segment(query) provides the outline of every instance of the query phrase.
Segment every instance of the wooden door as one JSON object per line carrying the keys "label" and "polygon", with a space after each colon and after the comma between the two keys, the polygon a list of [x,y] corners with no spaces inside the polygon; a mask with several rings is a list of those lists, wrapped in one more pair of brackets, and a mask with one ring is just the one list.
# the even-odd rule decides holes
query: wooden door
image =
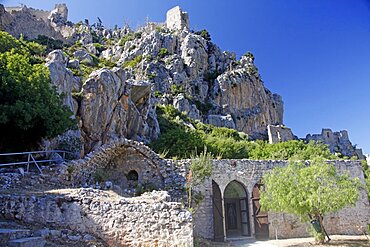
{"label": "wooden door", "polygon": [[256,239],[268,239],[269,237],[269,229],[268,216],[267,212],[265,212],[261,211],[261,208],[259,200],[260,200],[260,187],[263,185],[260,183],[258,183],[254,186],[252,194],[253,213],[255,230],[255,235]]}
{"label": "wooden door", "polygon": [[244,236],[250,236],[249,218],[248,205],[248,203],[247,198],[241,198],[240,201],[241,226],[241,235]]}
{"label": "wooden door", "polygon": [[222,201],[221,192],[216,182],[212,181],[213,197],[212,196],[213,206],[213,216],[214,236],[214,240],[217,241],[224,241],[224,227],[223,220],[222,205]]}

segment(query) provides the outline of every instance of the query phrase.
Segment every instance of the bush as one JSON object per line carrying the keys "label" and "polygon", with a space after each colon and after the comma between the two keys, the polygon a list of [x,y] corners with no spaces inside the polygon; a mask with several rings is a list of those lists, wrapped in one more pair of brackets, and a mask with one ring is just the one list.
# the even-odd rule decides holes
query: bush
{"label": "bush", "polygon": [[26,47],[22,47],[18,41],[8,34],[4,32],[0,32],[0,39],[7,45],[2,47],[2,53],[0,53],[0,74],[1,78],[0,85],[0,150],[5,151],[25,150],[35,147],[42,137],[54,137],[73,126],[74,122],[69,118],[73,113],[62,105],[61,98],[51,86],[49,71],[43,64],[32,64],[30,61],[34,58]]}
{"label": "bush", "polygon": [[205,39],[205,40],[210,41],[211,41],[211,37],[208,31],[204,29],[203,30],[196,32],[194,33],[198,35],[199,35]]}
{"label": "bush", "polygon": [[[302,141],[290,141],[273,144],[269,144],[265,141],[248,141],[248,136],[245,134],[232,129],[217,127],[192,120],[177,110],[171,105],[165,106],[157,106],[157,114],[161,132],[160,138],[152,142],[152,149],[158,153],[168,150],[168,157],[190,158],[190,155],[197,150],[201,150],[205,145],[210,153],[214,156],[222,156],[222,158],[238,159],[247,158],[261,160],[271,159],[286,160],[293,158],[308,160],[317,157],[322,157],[326,159],[338,159],[335,155],[331,154],[327,146],[322,144],[313,142],[305,143]],[[190,125],[194,127],[187,127]]]}
{"label": "bush", "polygon": [[49,52],[53,50],[60,49],[64,48],[63,47],[63,41],[54,39],[44,35],[39,35],[37,39],[31,40],[42,45],[46,46],[46,51]]}
{"label": "bush", "polygon": [[140,32],[136,32],[138,33],[129,33],[127,34],[123,37],[121,39],[119,43],[120,46],[124,46],[126,43],[126,42],[141,38],[142,33]]}
{"label": "bush", "polygon": [[158,56],[161,58],[163,58],[169,54],[169,53],[168,49],[164,48],[161,48],[159,51]]}
{"label": "bush", "polygon": [[136,56],[133,60],[126,61],[123,65],[124,68],[135,68],[142,60],[142,55],[140,55]]}
{"label": "bush", "polygon": [[172,84],[170,87],[171,94],[173,95],[177,95],[181,93],[184,93],[184,89],[183,86],[180,85]]}

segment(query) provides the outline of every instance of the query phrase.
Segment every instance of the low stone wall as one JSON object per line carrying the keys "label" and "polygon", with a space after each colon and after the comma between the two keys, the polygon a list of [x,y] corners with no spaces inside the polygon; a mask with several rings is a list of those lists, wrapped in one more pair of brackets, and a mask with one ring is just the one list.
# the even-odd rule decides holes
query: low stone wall
{"label": "low stone wall", "polygon": [[[286,166],[288,161],[275,161],[269,160],[265,161],[247,160],[213,160],[213,175],[205,181],[203,185],[197,188],[204,196],[194,217],[194,233],[202,237],[210,239],[214,239],[213,212],[213,201],[212,180],[217,183],[223,197],[226,186],[233,181],[237,181],[245,187],[247,194],[249,213],[249,219],[252,238],[255,232],[253,213],[253,206],[250,199],[254,185],[260,180],[265,173],[278,166]],[[329,234],[353,234],[355,235],[362,234],[361,229],[367,229],[367,225],[370,221],[369,203],[366,190],[364,188],[360,190],[360,196],[358,201],[354,207],[347,207],[336,213],[327,215],[324,219],[325,226]],[[280,238],[303,237],[309,235],[309,225],[300,221],[297,217],[291,215],[278,213],[268,213],[269,229],[270,238],[275,238],[276,236]],[[360,161],[353,161],[347,160],[345,161],[329,161],[336,167],[339,172],[348,172],[351,177],[355,177],[360,179],[361,183],[365,184],[364,177]]]}
{"label": "low stone wall", "polygon": [[134,198],[124,198],[108,192],[90,189],[61,190],[56,194],[39,196],[31,195],[0,195],[0,217],[5,219],[18,220],[28,224],[41,225],[47,227],[68,229],[82,233],[88,233],[103,240],[109,246],[192,246],[193,241],[192,218],[190,212],[183,209],[180,203],[168,202],[170,196],[165,192],[157,192],[147,193],[140,197]]}

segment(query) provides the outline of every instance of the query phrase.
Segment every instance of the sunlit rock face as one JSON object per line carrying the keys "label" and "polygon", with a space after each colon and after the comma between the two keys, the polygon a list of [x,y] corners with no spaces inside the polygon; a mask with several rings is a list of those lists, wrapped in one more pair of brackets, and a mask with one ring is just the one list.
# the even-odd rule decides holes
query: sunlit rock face
{"label": "sunlit rock face", "polygon": [[[110,29],[105,27],[100,23],[91,25],[86,21],[72,27],[76,32],[75,38],[78,42],[78,47],[69,53],[69,57],[59,52],[52,52],[49,56],[48,64],[53,84],[67,96],[63,100],[75,113],[87,152],[113,139],[124,137],[148,143],[160,135],[160,131],[155,111],[155,104],[171,105],[191,118],[217,126],[235,129],[247,133],[251,139],[267,139],[267,126],[283,124],[283,104],[281,96],[271,93],[264,85],[254,63],[253,54],[247,54],[237,59],[235,53],[222,51],[211,39],[207,31],[197,32],[190,31],[188,15],[176,6],[168,12],[166,23],[148,23],[134,32],[129,27]],[[66,21],[66,14],[63,5],[50,15],[60,22]],[[82,69],[87,66],[93,68],[91,75],[75,76],[72,74],[82,74]],[[103,61],[110,64],[110,68],[101,65]],[[100,39],[101,44],[93,43]]]}

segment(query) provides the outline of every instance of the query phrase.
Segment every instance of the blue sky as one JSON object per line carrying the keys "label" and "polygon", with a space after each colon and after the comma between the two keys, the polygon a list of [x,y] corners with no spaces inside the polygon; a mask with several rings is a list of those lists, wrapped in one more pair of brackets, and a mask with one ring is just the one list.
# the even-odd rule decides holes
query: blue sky
{"label": "blue sky", "polygon": [[[239,56],[250,50],[256,57],[255,62],[267,87],[283,97],[285,109],[284,122],[298,137],[304,137],[308,133],[320,133],[322,128],[330,128],[335,131],[347,129],[352,143],[362,147],[365,153],[370,153],[370,106],[369,102],[370,92],[370,0],[232,0],[228,1],[222,0],[182,0],[107,0],[103,1],[71,0],[63,0],[69,6],[69,19],[75,22],[88,18],[91,24],[96,21],[96,17],[100,17],[104,24],[111,27],[127,23],[134,27],[144,23],[146,16],[151,21],[164,22],[166,10],[179,4],[185,11],[189,12],[191,28],[195,30],[206,29],[210,32],[213,41],[224,50],[235,51]],[[35,8],[51,9],[59,1],[42,0],[0,1],[6,6],[15,6],[22,3]]]}

